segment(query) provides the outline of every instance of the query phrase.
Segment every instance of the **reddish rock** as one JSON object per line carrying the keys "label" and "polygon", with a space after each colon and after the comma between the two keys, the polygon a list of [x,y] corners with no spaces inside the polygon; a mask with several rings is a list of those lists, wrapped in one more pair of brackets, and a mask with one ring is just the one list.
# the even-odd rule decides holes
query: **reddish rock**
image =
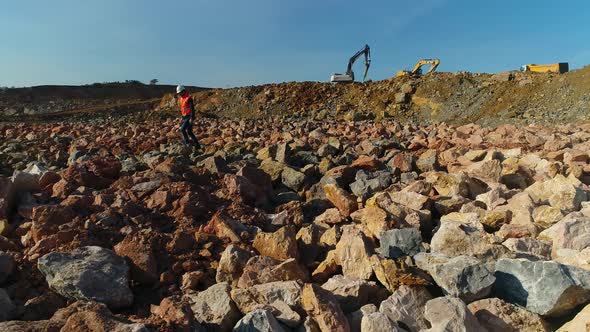
{"label": "reddish rock", "polygon": [[181,289],[184,290],[196,290],[198,285],[205,275],[204,272],[200,271],[191,271],[193,272],[188,272],[183,275],[182,278]]}
{"label": "reddish rock", "polygon": [[[303,208],[301,202],[296,201],[292,201],[281,205],[276,208],[277,218],[279,218],[278,215],[280,215],[283,219],[280,225],[294,225],[301,226],[304,222],[304,215]],[[275,225],[277,224],[273,220],[273,224]]]}
{"label": "reddish rock", "polygon": [[302,308],[317,322],[321,332],[336,331],[346,332],[350,331],[348,321],[335,297],[328,291],[315,284],[306,284],[303,289],[301,297]]}
{"label": "reddish rock", "polygon": [[65,179],[61,179],[52,186],[52,195],[53,197],[64,198],[68,196],[75,191],[76,187],[75,183],[69,182],[69,181]]}
{"label": "reddish rock", "polygon": [[74,219],[75,215],[74,211],[70,207],[66,207],[58,205],[43,205],[34,207],[32,217],[32,236],[36,243],[44,237],[56,233],[60,225],[68,223]]}
{"label": "reddish rock", "polygon": [[158,279],[156,258],[153,252],[152,245],[147,241],[143,240],[137,236],[127,236],[120,242],[113,247],[118,256],[127,257],[131,262],[131,278],[136,281],[146,284],[154,284]]}
{"label": "reddish rock", "polygon": [[209,173],[213,174],[217,174],[228,173],[231,171],[228,166],[226,162],[222,157],[218,156],[211,156],[206,159],[202,162],[203,166]]}
{"label": "reddish rock", "polygon": [[324,190],[326,197],[340,212],[344,217],[348,217],[350,214],[358,209],[358,204],[356,198],[351,194],[350,194],[343,189],[333,184],[328,184],[324,186]]}
{"label": "reddish rock", "polygon": [[373,171],[383,167],[384,165],[382,161],[374,157],[365,155],[361,155],[354,161],[353,162],[351,166],[371,171]]}
{"label": "reddish rock", "polygon": [[167,285],[175,283],[177,278],[174,273],[173,273],[170,271],[166,271],[160,274],[160,283],[164,285]]}
{"label": "reddish rock", "polygon": [[231,174],[226,174],[224,177],[224,183],[228,190],[231,196],[237,196],[242,198],[245,203],[258,206],[264,206],[268,205],[268,197],[266,193],[257,187],[246,178],[242,176]]}
{"label": "reddish rock", "polygon": [[409,172],[413,171],[413,166],[415,162],[415,157],[410,153],[399,153],[394,156],[390,162],[390,165],[397,168],[402,172]]}
{"label": "reddish rock", "polygon": [[305,281],[309,280],[308,272],[293,259],[289,259],[283,262],[282,263],[270,257],[264,256],[256,256],[249,259],[244,268],[237,285],[240,288],[247,288],[259,284],[263,284],[276,281],[301,280]]}
{"label": "reddish rock", "polygon": [[[68,316],[60,332],[89,331],[147,331],[147,328],[143,324],[131,323],[112,314],[105,305],[94,302],[90,302],[84,303],[80,302],[76,302],[69,307],[76,306],[75,311]],[[60,315],[59,311],[56,315]]]}
{"label": "reddish rock", "polygon": [[259,188],[263,193],[268,194],[272,192],[272,180],[270,176],[265,172],[261,169],[247,166],[243,166],[235,175],[242,176],[247,179],[253,184]]}
{"label": "reddish rock", "polygon": [[26,321],[33,320],[43,320],[51,318],[57,310],[66,306],[66,300],[62,297],[56,293],[52,291],[48,291],[38,296],[27,301],[24,306],[24,313],[21,319]]}
{"label": "reddish rock", "polygon": [[500,229],[496,234],[504,240],[506,239],[513,238],[534,237],[537,232],[533,225],[521,224],[503,224]]}
{"label": "reddish rock", "polygon": [[205,213],[207,209],[206,205],[207,201],[201,192],[188,191],[181,198],[173,202],[173,210],[170,215],[175,218],[180,219],[184,217],[192,218],[196,217],[201,216]]}
{"label": "reddish rock", "polygon": [[182,169],[184,169],[179,165],[177,165],[176,161],[172,158],[166,158],[164,161],[155,166],[154,170],[160,172],[167,174],[178,174],[182,173]]}
{"label": "reddish rock", "polygon": [[167,248],[170,252],[175,254],[187,251],[193,249],[196,244],[194,237],[190,234],[182,231],[177,231],[171,241],[167,244]]}
{"label": "reddish rock", "polygon": [[47,189],[45,188],[50,188],[61,179],[60,175],[52,171],[47,171],[40,176],[39,181],[39,186],[45,190]]}
{"label": "reddish rock", "polygon": [[169,191],[156,191],[146,200],[146,205],[149,209],[153,209],[162,211],[166,211],[171,208],[172,196]]}
{"label": "reddish rock", "polygon": [[204,229],[205,232],[215,234],[220,238],[228,241],[234,243],[240,243],[241,241],[240,233],[242,231],[239,223],[228,216],[224,213],[218,211],[212,218]]}
{"label": "reddish rock", "polygon": [[93,203],[95,199],[93,196],[81,195],[70,195],[64,200],[59,204],[62,206],[73,208],[72,209],[77,212],[88,212]]}
{"label": "reddish rock", "polygon": [[[76,164],[68,168],[61,172],[62,180],[66,180],[76,187],[85,186],[90,188],[99,189],[104,189],[108,187],[115,181],[114,178],[110,177],[109,178],[98,175],[88,170],[85,166],[80,164]],[[98,168],[100,167],[94,164],[90,164],[94,170],[102,174]],[[109,174],[113,172],[105,171],[104,175],[105,174]],[[55,187],[59,182],[54,185],[54,189]],[[54,194],[55,197],[55,191]]]}
{"label": "reddish rock", "polygon": [[120,162],[115,159],[109,159],[95,158],[85,163],[86,168],[91,172],[99,177],[111,179],[115,179],[118,178],[122,167]]}
{"label": "reddish rock", "polygon": [[168,297],[161,300],[160,305],[151,305],[150,310],[152,314],[161,319],[170,327],[177,331],[194,331],[195,326],[194,314],[187,300],[175,297]]}

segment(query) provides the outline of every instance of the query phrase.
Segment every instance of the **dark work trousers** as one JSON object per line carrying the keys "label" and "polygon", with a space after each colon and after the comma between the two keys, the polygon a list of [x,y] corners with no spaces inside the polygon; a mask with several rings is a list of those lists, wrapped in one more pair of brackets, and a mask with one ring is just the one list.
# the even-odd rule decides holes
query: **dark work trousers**
{"label": "dark work trousers", "polygon": [[188,115],[182,117],[181,127],[180,128],[183,138],[185,144],[190,144],[192,139],[192,144],[198,145],[198,141],[194,134],[192,128],[191,117],[192,116]]}

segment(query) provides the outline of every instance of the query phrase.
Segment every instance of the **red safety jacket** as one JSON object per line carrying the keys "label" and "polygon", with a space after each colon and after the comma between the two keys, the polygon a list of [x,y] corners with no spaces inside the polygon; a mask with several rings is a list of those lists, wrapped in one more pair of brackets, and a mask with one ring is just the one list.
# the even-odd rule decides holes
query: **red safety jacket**
{"label": "red safety jacket", "polygon": [[190,94],[186,94],[185,96],[181,96],[179,100],[182,117],[183,116],[191,115],[192,110],[191,109],[191,101],[190,103],[191,98]]}

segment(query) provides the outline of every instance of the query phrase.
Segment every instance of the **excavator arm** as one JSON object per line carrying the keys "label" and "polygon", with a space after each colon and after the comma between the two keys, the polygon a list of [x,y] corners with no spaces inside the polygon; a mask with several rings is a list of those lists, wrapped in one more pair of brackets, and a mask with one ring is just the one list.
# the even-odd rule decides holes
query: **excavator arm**
{"label": "excavator arm", "polygon": [[408,71],[402,70],[398,72],[396,76],[405,76],[409,75],[413,77],[418,77],[422,75],[421,70],[421,68],[425,65],[426,65],[430,64],[431,66],[427,72],[426,73],[426,74],[430,74],[436,70],[440,63],[440,59],[423,59],[419,61],[418,61],[412,70],[413,71]]}
{"label": "excavator arm", "polygon": [[429,70],[428,70],[426,74],[428,74],[436,70],[440,63],[440,59],[423,59],[417,62],[417,63],[411,72],[412,76],[416,75],[421,68],[422,66],[430,64],[431,66]]}
{"label": "excavator arm", "polygon": [[365,56],[365,69],[363,77],[363,80],[365,80],[369,69],[371,60],[370,53],[370,47],[367,45],[365,45],[364,48],[359,51],[354,55],[349,60],[346,73],[349,75],[353,76],[354,75],[352,69],[353,66],[356,61],[360,56],[364,54]]}
{"label": "excavator arm", "polygon": [[348,63],[347,70],[345,74],[339,74],[337,73],[331,76],[331,82],[343,83],[344,82],[354,82],[354,77],[353,66],[357,59],[363,55],[365,56],[365,68],[363,77],[363,81],[365,80],[371,63],[370,48],[368,45],[365,45],[364,48],[359,51],[350,58]]}

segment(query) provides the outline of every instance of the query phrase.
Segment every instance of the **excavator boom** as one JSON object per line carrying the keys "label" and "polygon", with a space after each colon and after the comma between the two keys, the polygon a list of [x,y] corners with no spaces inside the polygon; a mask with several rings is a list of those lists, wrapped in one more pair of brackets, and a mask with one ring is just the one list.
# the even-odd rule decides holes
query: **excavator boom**
{"label": "excavator boom", "polygon": [[371,63],[370,48],[368,45],[365,45],[364,48],[359,51],[350,58],[347,66],[347,70],[345,74],[339,74],[337,73],[331,76],[331,82],[354,82],[354,73],[352,69],[354,64],[359,57],[363,55],[365,56],[365,68],[363,77],[363,81],[365,80]]}
{"label": "excavator boom", "polygon": [[421,70],[422,66],[430,64],[431,65],[430,69],[426,72],[426,74],[430,74],[436,70],[440,63],[440,59],[423,59],[419,61],[418,61],[412,70],[413,71],[399,71],[396,76],[404,76],[409,75],[415,77],[420,76],[422,75]]}

